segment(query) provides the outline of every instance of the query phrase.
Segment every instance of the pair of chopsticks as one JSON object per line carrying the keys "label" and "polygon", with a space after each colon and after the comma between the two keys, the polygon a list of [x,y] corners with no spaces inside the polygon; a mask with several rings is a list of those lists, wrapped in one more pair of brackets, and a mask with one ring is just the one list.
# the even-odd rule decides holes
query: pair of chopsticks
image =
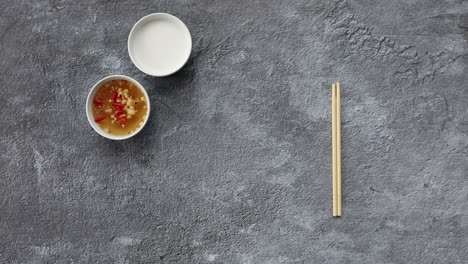
{"label": "pair of chopsticks", "polygon": [[333,185],[332,189],[333,203],[333,216],[337,217],[341,216],[342,207],[341,190],[341,124],[341,114],[340,83],[338,82],[332,85],[332,154],[333,176],[332,181]]}

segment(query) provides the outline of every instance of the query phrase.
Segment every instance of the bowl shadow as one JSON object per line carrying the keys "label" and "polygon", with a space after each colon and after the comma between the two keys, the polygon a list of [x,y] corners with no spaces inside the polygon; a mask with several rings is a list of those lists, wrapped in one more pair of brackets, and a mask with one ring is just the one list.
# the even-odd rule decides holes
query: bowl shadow
{"label": "bowl shadow", "polygon": [[194,65],[194,61],[192,57],[187,61],[186,65],[177,72],[171,75],[164,77],[157,77],[146,75],[143,78],[145,84],[148,89],[153,89],[150,91],[162,96],[169,96],[177,93],[178,91],[190,88],[195,76]]}
{"label": "bowl shadow", "polygon": [[194,58],[192,57],[187,61],[186,65],[177,72],[169,76],[163,77],[155,77],[147,75],[141,72],[137,74],[135,79],[141,80],[141,83],[146,90],[151,102],[151,112],[147,123],[143,129],[137,134],[131,138],[119,141],[108,140],[103,146],[106,151],[113,152],[118,157],[127,156],[133,162],[149,166],[148,162],[154,158],[161,149],[159,137],[165,131],[165,120],[168,118],[173,118],[179,121],[184,118],[178,112],[177,105],[185,105],[186,101],[190,99],[192,91],[191,87],[195,76],[194,63]]}

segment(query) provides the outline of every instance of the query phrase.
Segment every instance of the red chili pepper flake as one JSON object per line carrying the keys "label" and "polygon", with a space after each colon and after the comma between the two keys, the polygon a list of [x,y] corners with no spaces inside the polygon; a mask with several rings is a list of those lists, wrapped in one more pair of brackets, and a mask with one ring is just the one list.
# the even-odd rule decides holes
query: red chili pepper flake
{"label": "red chili pepper flake", "polygon": [[125,113],[122,109],[120,109],[115,112],[115,116],[119,116]]}
{"label": "red chili pepper flake", "polygon": [[98,123],[104,120],[105,119],[107,118],[105,117],[98,117],[100,118],[96,118],[95,121],[97,123]]}
{"label": "red chili pepper flake", "polygon": [[99,108],[101,108],[102,107],[104,103],[102,99],[98,98],[97,97],[94,101],[94,104]]}
{"label": "red chili pepper flake", "polygon": [[128,120],[127,119],[126,117],[118,117],[117,122],[123,125],[124,124],[126,124]]}
{"label": "red chili pepper flake", "polygon": [[116,91],[114,91],[112,96],[113,102],[117,102],[116,101],[118,98],[118,92]]}
{"label": "red chili pepper flake", "polygon": [[114,106],[121,108],[123,108],[125,105],[121,103],[113,103]]}

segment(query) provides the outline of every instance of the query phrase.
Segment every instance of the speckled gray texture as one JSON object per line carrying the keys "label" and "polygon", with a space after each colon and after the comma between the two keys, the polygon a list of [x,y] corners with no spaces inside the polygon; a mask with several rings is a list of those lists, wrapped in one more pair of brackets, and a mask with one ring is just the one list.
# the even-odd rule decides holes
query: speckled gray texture
{"label": "speckled gray texture", "polygon": [[[0,83],[1,87],[0,154],[0,263],[237,263],[241,264],[310,263],[468,263],[468,81],[466,67],[468,63],[468,1],[452,0],[373,1],[369,0],[328,1],[97,1],[53,1],[1,0],[0,5]],[[124,74],[135,78],[147,88],[153,108],[149,123],[137,137],[121,142],[110,141],[97,135],[87,123],[84,106],[88,91],[95,82],[109,74]],[[189,64],[174,76],[154,79],[139,72],[132,64],[126,51],[126,38],[132,26],[139,18],[153,12],[168,12],[181,18],[190,29],[193,37],[193,51]],[[342,81],[343,137],[343,218],[331,218],[331,161],[330,84],[335,81]]]}

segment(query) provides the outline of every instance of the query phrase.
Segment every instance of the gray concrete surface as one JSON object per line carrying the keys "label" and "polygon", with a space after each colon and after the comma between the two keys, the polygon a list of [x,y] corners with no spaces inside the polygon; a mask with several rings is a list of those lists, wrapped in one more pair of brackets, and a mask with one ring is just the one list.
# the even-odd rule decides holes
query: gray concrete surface
{"label": "gray concrete surface", "polygon": [[[237,263],[250,264],[283,263],[468,263],[468,88],[467,81],[468,1],[452,0],[373,1],[369,0],[328,1],[100,1],[56,1],[3,0],[0,4],[0,82],[1,86],[0,155],[0,263]],[[109,74],[126,74],[139,80],[148,90],[154,107],[148,126],[136,137],[123,142],[114,142],[98,136],[87,123],[84,107],[87,92],[96,81]],[[126,51],[126,38],[132,26],[139,18],[153,12],[167,12],[182,18],[193,34],[193,53],[187,66],[177,74],[166,78],[152,78],[141,73],[132,64]],[[343,92],[343,218],[331,218],[331,199],[330,84],[341,80]]]}

